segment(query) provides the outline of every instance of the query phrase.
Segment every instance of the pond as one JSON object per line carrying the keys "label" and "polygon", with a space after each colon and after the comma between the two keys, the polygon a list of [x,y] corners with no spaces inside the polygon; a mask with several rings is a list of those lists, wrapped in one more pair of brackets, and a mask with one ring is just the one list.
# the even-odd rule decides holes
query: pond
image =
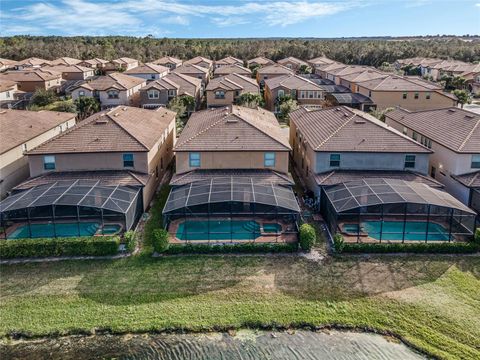
{"label": "pond", "polygon": [[172,360],[215,360],[226,359],[230,360],[271,359],[279,360],[322,359],[342,360],[365,359],[413,360],[426,358],[396,340],[373,334],[335,331],[323,332],[298,331],[292,332],[275,332],[242,330],[230,335],[225,333],[190,334],[130,335],[99,335],[87,337],[79,336],[26,341],[17,341],[1,345],[0,358],[4,360],[9,359],[74,359],[78,360],[95,359],[149,359]]}

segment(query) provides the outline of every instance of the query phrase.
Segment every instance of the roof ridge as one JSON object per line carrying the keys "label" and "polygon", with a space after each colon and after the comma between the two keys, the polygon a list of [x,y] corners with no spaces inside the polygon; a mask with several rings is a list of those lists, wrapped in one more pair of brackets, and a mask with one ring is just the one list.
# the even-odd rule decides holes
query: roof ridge
{"label": "roof ridge", "polygon": [[[178,144],[178,142],[175,146],[177,149],[177,147],[185,145],[187,143],[191,142],[191,141],[199,136],[212,128],[222,121],[223,121],[224,117],[223,116],[219,118],[219,119],[208,126],[204,128],[200,131],[193,135],[189,138],[184,141],[185,142]],[[224,109],[225,108],[220,108],[219,110],[223,111]]]}
{"label": "roof ridge", "polygon": [[349,123],[357,114],[353,113],[353,115],[346,120],[345,123],[344,123],[333,132],[324,140],[314,149],[317,150],[333,137],[335,135]]}
{"label": "roof ridge", "polygon": [[137,142],[147,150],[150,150],[148,146],[141,141],[136,137],[131,134],[122,124],[115,119],[115,116],[112,117],[111,114],[113,111],[114,110],[118,110],[123,111],[118,108],[121,108],[125,106],[120,106],[120,105],[116,107],[107,112],[106,115],[107,116],[118,126],[126,133]]}
{"label": "roof ridge", "polygon": [[[383,78],[381,82],[374,87],[374,91],[375,90],[389,78],[392,76],[390,75],[388,75],[384,78]],[[373,81],[371,80],[365,80],[368,81]]]}
{"label": "roof ridge", "polygon": [[458,150],[462,150],[465,145],[467,144],[471,137],[478,127],[480,127],[480,118],[478,118],[476,123],[474,127],[471,130],[462,143],[458,149]]}

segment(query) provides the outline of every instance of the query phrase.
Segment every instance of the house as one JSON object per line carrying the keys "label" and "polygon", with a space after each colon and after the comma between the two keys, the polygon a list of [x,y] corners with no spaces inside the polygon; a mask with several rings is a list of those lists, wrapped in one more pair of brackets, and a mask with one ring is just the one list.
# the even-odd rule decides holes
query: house
{"label": "house", "polygon": [[102,109],[114,107],[119,105],[136,106],[139,104],[139,89],[146,85],[146,80],[140,78],[127,75],[120,73],[112,73],[105,76],[101,76],[92,81],[86,82],[72,89],[72,99],[75,100],[80,97],[84,96],[89,97],[94,97],[98,99],[101,105]]}
{"label": "house", "polygon": [[277,63],[290,69],[297,73],[299,72],[301,67],[304,66],[309,67],[308,63],[295,57],[291,56],[287,57],[277,61]]}
{"label": "house", "polygon": [[58,58],[50,62],[51,65],[67,65],[65,66],[73,65],[77,65],[81,63],[83,61],[78,59],[67,57],[60,57],[62,58]]}
{"label": "house", "polygon": [[9,191],[14,187],[29,177],[29,168],[27,158],[23,153],[41,144],[75,125],[75,114],[62,112],[44,111],[7,110],[1,109],[0,115],[0,198],[4,198]]}
{"label": "house", "polygon": [[299,105],[306,106],[313,108],[321,108],[324,101],[324,92],[317,84],[305,78],[295,75],[284,75],[265,80],[264,96],[265,100],[265,106],[269,111],[279,112],[279,101],[283,96],[288,96],[297,101]]}
{"label": "house", "polygon": [[247,77],[251,77],[252,73],[253,72],[249,69],[241,65],[236,64],[232,65],[223,65],[219,67],[216,68],[214,72],[214,77],[220,77],[232,74],[238,74],[243,75]]}
{"label": "house", "polygon": [[430,67],[443,61],[442,59],[433,58],[415,57],[416,58],[399,59],[394,63],[394,67],[398,70],[404,69],[406,73],[405,75],[412,75],[413,70],[417,70],[415,75],[426,76],[431,75]]}
{"label": "house", "polygon": [[332,64],[336,62],[324,56],[320,56],[309,60],[307,62],[310,67],[314,70],[318,67],[325,65]]}
{"label": "house", "polygon": [[46,65],[42,67],[42,70],[51,70],[61,74],[63,80],[86,80],[93,77],[95,74],[94,69],[86,67],[79,65],[67,65],[60,64],[56,65]]}
{"label": "house", "polygon": [[204,57],[200,56],[198,56],[183,62],[185,63],[184,64],[200,66],[201,67],[206,68],[210,71],[208,72],[212,71],[213,63],[213,61]]}
{"label": "house", "polygon": [[198,65],[184,63],[182,66],[176,68],[171,72],[174,73],[181,74],[196,78],[201,80],[203,88],[205,88],[208,83],[210,76],[210,74],[209,69]]}
{"label": "house", "polygon": [[261,67],[275,64],[274,61],[271,60],[267,58],[260,56],[249,60],[247,60],[247,67],[250,68],[257,67]]}
{"label": "house", "polygon": [[195,100],[195,106],[194,110],[200,106],[202,94],[202,81],[199,79],[179,73],[173,72],[158,80],[152,81],[140,89],[140,105],[144,108],[149,108],[165,107],[174,98],[178,96],[192,96]]}
{"label": "house", "polygon": [[348,65],[342,64],[344,63],[334,62],[335,63],[321,65],[317,64],[314,73],[320,76],[321,78],[333,81],[335,84],[335,78],[330,72],[338,69],[342,69],[348,67]]}
{"label": "house", "polygon": [[244,64],[243,60],[230,56],[225,57],[225,58],[215,61],[215,67],[216,69],[223,66],[236,65],[242,66],[242,68]]}
{"label": "house", "polygon": [[[173,147],[175,140],[175,113],[165,109],[149,110],[122,106],[95,114],[46,142],[27,152],[31,178],[14,188],[15,192],[0,204],[2,222],[5,238],[34,237],[52,237],[95,236],[119,234],[131,229],[149,206],[166,168],[173,158]],[[41,208],[30,208],[41,203]]]}
{"label": "house", "polygon": [[466,88],[472,93],[476,95],[480,95],[480,64],[476,64],[463,69],[464,71],[461,75],[466,81]]}
{"label": "house", "polygon": [[277,64],[272,64],[274,65],[267,65],[258,69],[256,73],[256,78],[258,83],[259,83],[262,87],[266,79],[271,79],[275,77],[289,75],[293,75],[294,73],[293,71],[281,65]]}
{"label": "house", "polygon": [[139,66],[139,61],[135,59],[124,57],[116,59],[115,59],[105,64],[104,68],[105,72],[116,72],[120,71],[121,72],[129,70]]}
{"label": "house", "polygon": [[0,80],[8,80],[16,82],[18,85],[18,90],[26,92],[33,92],[37,89],[42,89],[46,90],[58,88],[61,84],[62,79],[62,75],[56,72],[42,69],[34,69],[36,70],[7,71],[0,74]]}
{"label": "house", "polygon": [[39,68],[45,65],[47,65],[51,63],[50,61],[44,59],[33,57],[16,62],[14,66],[16,70],[22,70],[30,68]]}
{"label": "house", "polygon": [[13,60],[6,59],[0,58],[0,71],[3,71],[14,67],[17,62]]}
{"label": "house", "polygon": [[95,69],[103,69],[106,65],[108,62],[109,61],[99,58],[94,58],[92,59],[84,60],[79,63],[78,65],[87,67]]}
{"label": "house", "polygon": [[164,66],[172,70],[183,64],[183,60],[173,57],[169,56],[165,56],[155,61],[153,61],[153,64],[160,65]]}
{"label": "house", "polygon": [[3,107],[7,107],[15,101],[17,100],[18,90],[18,85],[16,82],[8,80],[4,80],[0,78],[0,107],[5,108]]}
{"label": "house", "polygon": [[[403,132],[407,136],[433,150],[429,160],[429,173],[434,178],[445,185],[446,190],[468,206],[471,202],[472,192],[479,185],[473,180],[477,179],[472,175],[480,171],[480,115],[472,112],[455,107],[418,111],[411,111],[400,108],[386,114],[386,123],[393,128]],[[472,186],[466,186],[469,177],[472,177]]]}
{"label": "house", "polygon": [[325,94],[325,99],[326,107],[337,106],[347,106],[351,108],[356,109],[367,112],[376,109],[376,104],[368,97],[359,93],[343,92],[332,92]]}
{"label": "house", "polygon": [[207,106],[208,108],[230,105],[235,103],[236,98],[242,94],[246,93],[259,94],[260,90],[256,81],[250,77],[244,76],[240,74],[233,73],[225,76],[212,79],[207,86],[206,90]]}
{"label": "house", "polygon": [[292,190],[292,181],[288,171],[290,146],[286,137],[274,115],[263,109],[253,109],[236,106],[229,106],[196,112],[190,118],[178,139],[174,149],[176,154],[176,172],[170,183],[172,189],[163,211],[164,224],[172,237],[171,241],[183,243],[194,239],[195,243],[212,241],[219,242],[245,240],[265,242],[278,241],[285,242],[296,241],[297,232],[295,223],[298,218],[299,208]]}
{"label": "house", "polygon": [[141,78],[150,81],[159,79],[165,76],[169,73],[169,68],[161,65],[157,65],[152,63],[146,63],[131,69],[125,71],[124,74]]}

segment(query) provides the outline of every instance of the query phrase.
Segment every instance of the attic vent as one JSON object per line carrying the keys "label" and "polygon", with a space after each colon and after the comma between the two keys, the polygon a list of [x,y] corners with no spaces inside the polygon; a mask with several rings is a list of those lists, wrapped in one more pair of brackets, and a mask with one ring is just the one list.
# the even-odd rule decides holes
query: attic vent
{"label": "attic vent", "polygon": [[357,124],[363,124],[367,122],[363,119],[361,118],[356,118],[354,122]]}
{"label": "attic vent", "polygon": [[96,120],[95,123],[96,124],[100,125],[105,124],[109,123],[108,122],[108,119],[104,118],[100,118]]}
{"label": "attic vent", "polygon": [[337,111],[341,111],[341,108],[336,108],[335,110]]}
{"label": "attic vent", "polygon": [[120,114],[118,113],[114,113],[113,116],[116,117]]}
{"label": "attic vent", "polygon": [[127,110],[127,107],[123,107],[122,110],[125,111]]}
{"label": "attic vent", "polygon": [[0,114],[5,114],[6,112],[6,110],[2,110],[1,112],[0,110]]}
{"label": "attic vent", "polygon": [[457,111],[454,109],[448,109],[448,111],[453,113]]}
{"label": "attic vent", "polygon": [[474,115],[468,114],[464,116],[469,119],[473,119],[476,117]]}
{"label": "attic vent", "polygon": [[347,113],[343,113],[344,118],[345,117],[349,117],[349,114]]}
{"label": "attic vent", "polygon": [[229,118],[227,118],[226,122],[229,123],[237,123],[238,121],[238,119],[233,117]]}

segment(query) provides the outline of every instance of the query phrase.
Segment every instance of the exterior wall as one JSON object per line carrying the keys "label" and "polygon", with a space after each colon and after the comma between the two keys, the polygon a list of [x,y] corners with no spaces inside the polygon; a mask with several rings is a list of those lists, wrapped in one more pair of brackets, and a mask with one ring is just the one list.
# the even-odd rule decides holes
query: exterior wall
{"label": "exterior wall", "polygon": [[[376,104],[378,109],[382,109],[399,106],[406,109],[414,111],[419,110],[426,110],[456,106],[456,101],[444,95],[434,91],[429,92],[425,91],[419,92],[419,99],[414,98],[416,91],[407,91],[407,99],[403,99],[403,91],[370,91],[360,86],[357,92],[369,97]],[[426,99],[427,93],[430,93],[430,99]]]}
{"label": "exterior wall", "polygon": [[[176,171],[178,174],[197,169],[266,169],[264,162],[264,151],[244,151],[240,152],[234,151],[200,152],[201,162],[201,166],[193,168],[189,166],[189,152],[185,152],[181,151],[176,153]],[[289,151],[282,151],[280,152],[275,152],[276,156],[275,167],[268,167],[267,169],[269,169],[284,173],[288,173],[288,165]]]}
{"label": "exterior wall", "polygon": [[34,138],[27,141],[26,143],[16,147],[0,155],[0,197],[3,198],[12,188],[28,178],[29,176],[29,167],[27,158],[24,154],[24,144],[26,147],[27,151],[34,148],[39,145],[59,134],[63,131],[75,125],[75,119],[72,115],[72,119],[65,122],[53,128]]}
{"label": "exterior wall", "polygon": [[33,92],[38,89],[48,89],[52,86],[49,86],[49,82],[41,81],[35,82],[17,81],[18,83],[18,89],[22,91],[29,92]]}
{"label": "exterior wall", "polygon": [[[217,107],[229,105],[234,103],[235,95],[235,91],[231,90],[223,90],[225,91],[225,98],[223,99],[216,99],[215,96],[215,91],[217,90],[207,90],[206,93],[207,103],[207,107]],[[222,90],[224,89],[216,89],[218,90]]]}
{"label": "exterior wall", "polygon": [[80,97],[80,92],[83,91],[84,93],[83,97],[84,96],[89,97],[93,97],[93,92],[87,89],[83,88],[75,88],[71,93],[72,99],[75,100]]}
{"label": "exterior wall", "polygon": [[[107,152],[105,153],[82,153],[60,154],[50,154],[55,156],[56,170],[45,170],[43,162],[44,155],[28,155],[30,170],[30,176],[34,177],[52,171],[58,172],[69,171],[84,171],[107,170],[131,170],[144,173],[148,173],[148,157],[146,152],[133,152],[134,156],[134,168],[123,168],[123,156],[124,152]],[[125,153],[133,153],[131,152],[125,151]]]}
{"label": "exterior wall", "polygon": [[65,80],[85,80],[89,78],[94,76],[94,71],[92,70],[93,71],[77,72],[66,72],[62,73],[62,78]]}
{"label": "exterior wall", "polygon": [[[165,106],[168,104],[172,97],[169,97],[168,92],[168,90],[158,90],[159,92],[159,98],[157,99],[149,99],[148,96],[148,92],[144,90],[140,91],[140,104],[141,106],[146,108],[156,106]],[[175,89],[175,93],[176,95],[176,91]]]}
{"label": "exterior wall", "polygon": [[288,73],[286,74],[281,74],[273,73],[275,74],[263,73],[261,74],[257,71],[256,79],[258,84],[263,84],[265,80],[274,78],[280,76],[288,75]]}
{"label": "exterior wall", "polygon": [[16,84],[9,89],[0,93],[0,102],[3,101],[9,101],[14,100],[14,93],[18,91],[18,87]]}
{"label": "exterior wall", "polygon": [[119,99],[109,99],[107,91],[99,91],[99,100],[101,104],[102,108],[115,107],[113,106],[122,105],[134,106],[138,105],[139,100],[139,89],[146,85],[146,82],[138,85],[130,89],[122,91],[119,91]]}
{"label": "exterior wall", "polygon": [[145,73],[132,74],[134,73],[127,74],[127,75],[136,77],[147,80],[151,81],[159,79],[167,75],[168,73],[169,72],[166,72],[162,73],[152,73],[154,74],[148,73],[149,74]]}
{"label": "exterior wall", "polygon": [[278,112],[275,106],[275,102],[278,97],[279,90],[283,90],[285,95],[289,95],[298,102],[299,105],[318,107],[321,107],[324,101],[322,92],[321,98],[299,98],[301,90],[295,89],[290,89],[283,87],[279,87],[272,90],[266,85],[264,91],[265,104],[265,108],[269,110],[274,112]]}

